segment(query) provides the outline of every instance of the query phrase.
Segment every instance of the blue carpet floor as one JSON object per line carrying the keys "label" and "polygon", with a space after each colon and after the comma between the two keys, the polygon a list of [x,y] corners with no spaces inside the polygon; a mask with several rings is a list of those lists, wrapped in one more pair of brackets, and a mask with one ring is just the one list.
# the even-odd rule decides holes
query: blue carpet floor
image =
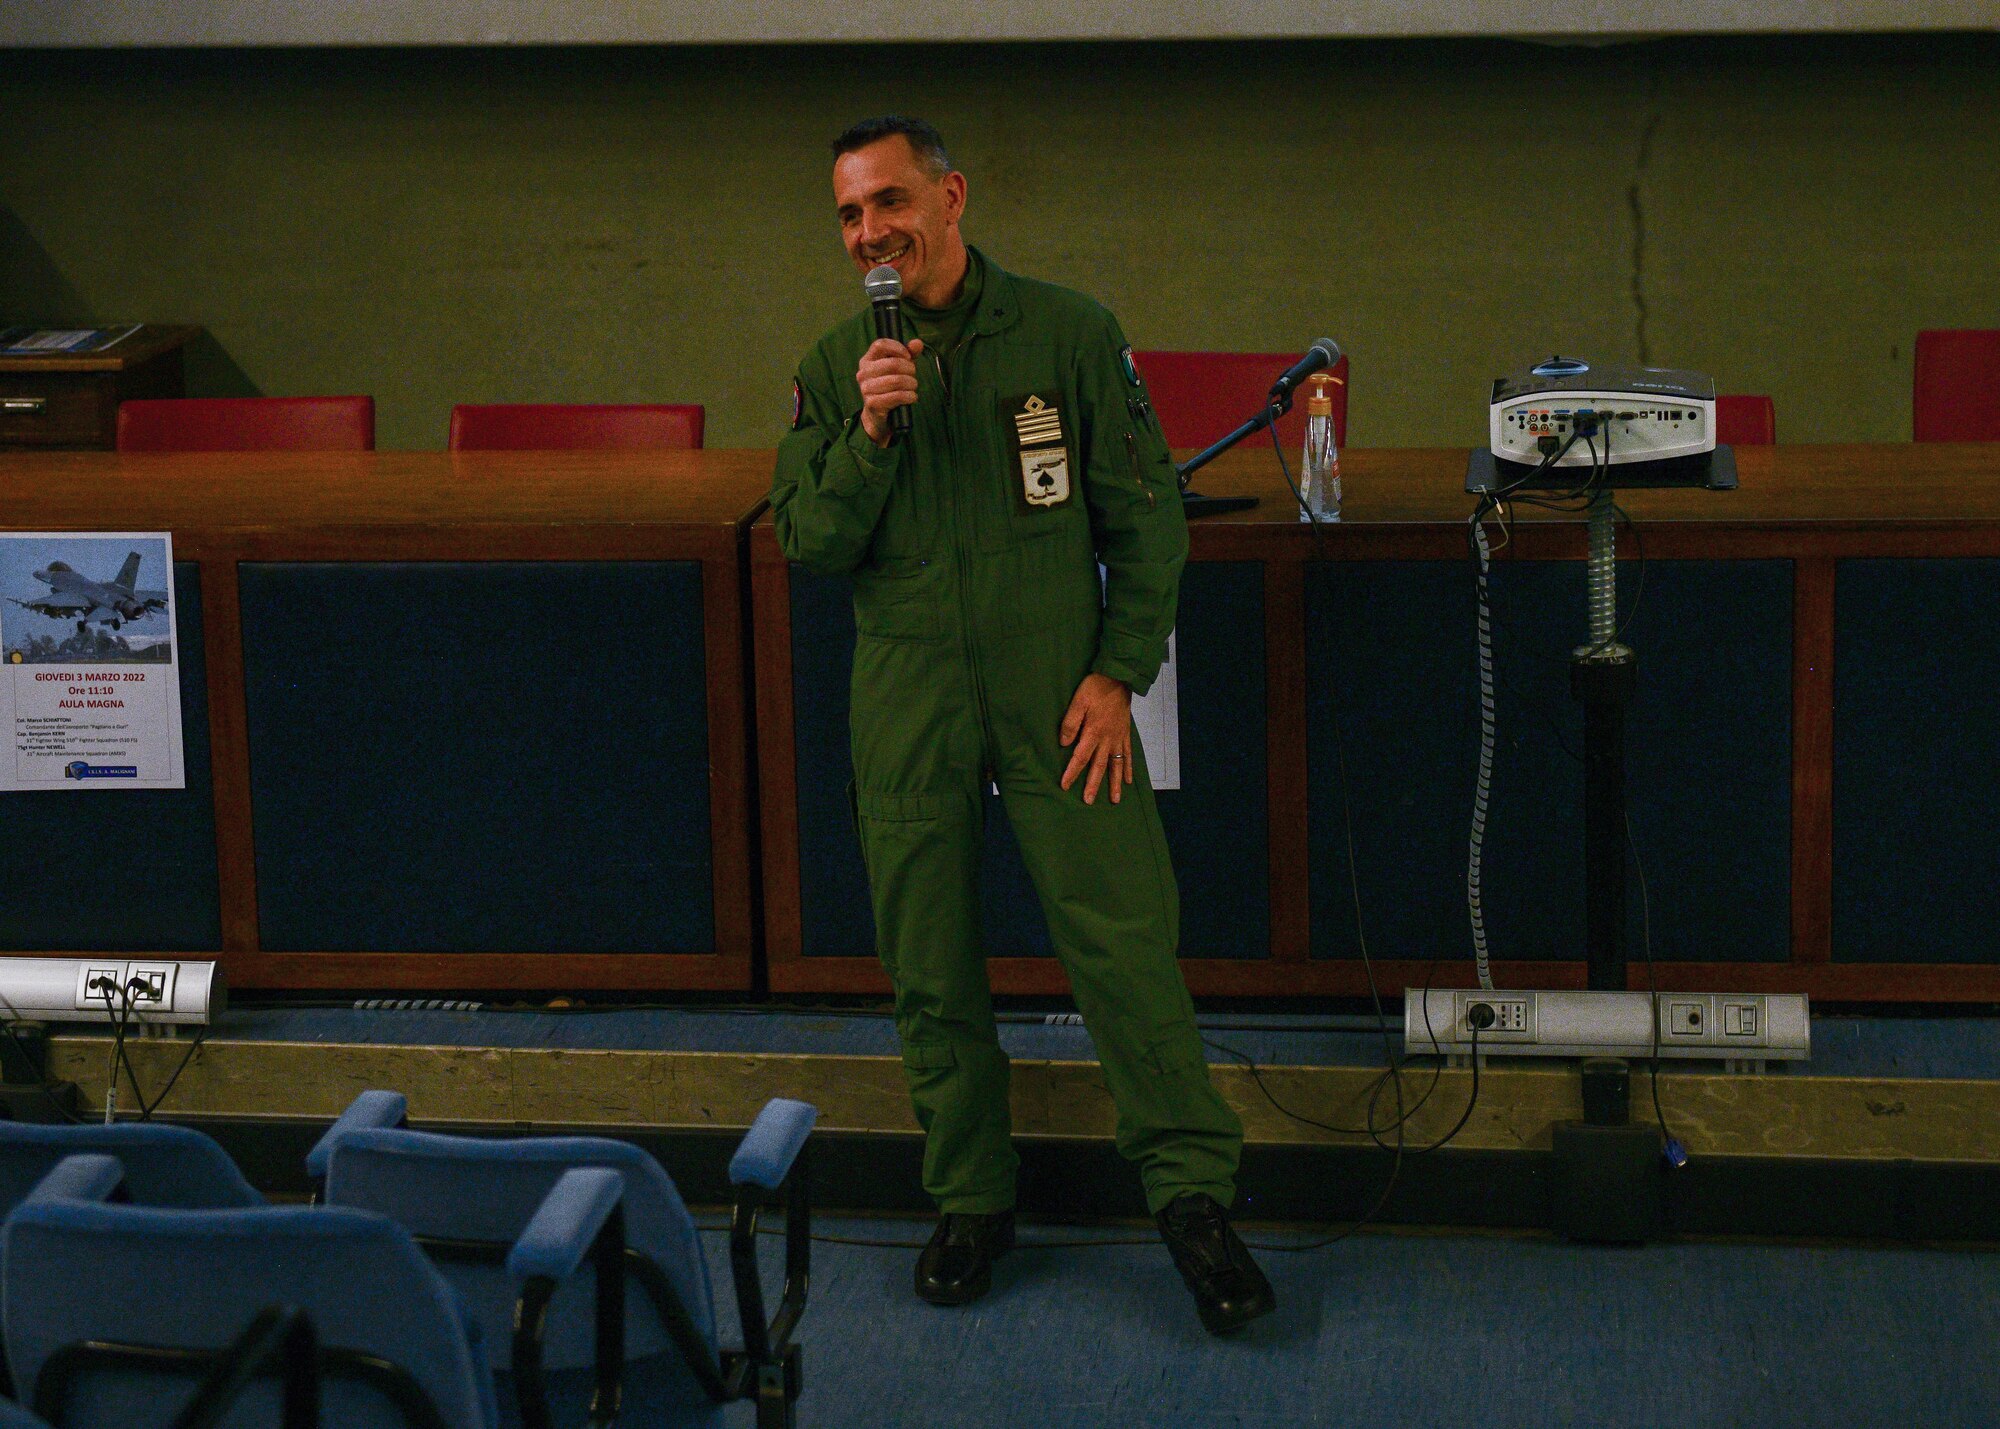
{"label": "blue carpet floor", "polygon": [[[1135,1426],[1259,1429],[1315,1424],[1355,1429],[1536,1429],[1547,1426],[1941,1429],[2000,1426],[2000,1255],[1972,1251],[1703,1243],[1606,1250],[1517,1237],[1365,1233],[1325,1250],[1261,1256],[1279,1295],[1280,1311],[1230,1341],[1205,1335],[1162,1247],[1017,1252],[1001,1262],[994,1292],[976,1306],[946,1311],[917,1302],[909,1289],[914,1252],[816,1244],[800,1416],[803,1429],[892,1426],[1082,1429]],[[921,1240],[929,1228],[915,1221],[848,1221],[816,1227],[837,1234]],[[721,1236],[707,1236],[719,1291],[727,1283]],[[1026,1238],[1074,1238],[1060,1227],[1030,1227]]]}

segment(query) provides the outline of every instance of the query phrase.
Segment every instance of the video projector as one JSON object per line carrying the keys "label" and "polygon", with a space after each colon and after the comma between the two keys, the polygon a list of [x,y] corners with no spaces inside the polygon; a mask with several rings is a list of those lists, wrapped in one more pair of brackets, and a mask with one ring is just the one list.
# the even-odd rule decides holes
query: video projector
{"label": "video projector", "polygon": [[1558,355],[1520,374],[1494,380],[1489,405],[1489,447],[1473,453],[1465,489],[1474,495],[1511,489],[1572,491],[1588,482],[1600,489],[1697,486],[1712,489],[1735,489],[1737,482],[1732,451],[1715,443],[1715,383],[1705,375],[1685,370],[1599,366]]}

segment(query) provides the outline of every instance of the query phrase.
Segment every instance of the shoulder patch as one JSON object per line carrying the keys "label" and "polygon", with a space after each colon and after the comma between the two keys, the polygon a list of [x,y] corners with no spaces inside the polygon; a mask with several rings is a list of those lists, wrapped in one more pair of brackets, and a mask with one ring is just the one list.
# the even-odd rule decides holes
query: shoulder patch
{"label": "shoulder patch", "polygon": [[1141,386],[1141,379],[1136,363],[1132,347],[1128,344],[1122,349],[1120,354],[1121,362],[1129,383],[1136,387]]}

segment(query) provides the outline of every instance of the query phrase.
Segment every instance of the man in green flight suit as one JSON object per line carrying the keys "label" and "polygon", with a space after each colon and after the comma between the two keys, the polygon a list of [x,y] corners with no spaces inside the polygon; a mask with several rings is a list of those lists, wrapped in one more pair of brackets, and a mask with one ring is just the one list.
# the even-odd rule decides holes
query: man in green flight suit
{"label": "man in green flight suit", "polygon": [[[1009,274],[962,240],[966,186],[930,125],[894,116],[860,123],[835,140],[834,192],[845,245],[858,269],[896,268],[911,342],[876,339],[866,310],[822,337],[797,370],[792,429],[780,445],[771,500],[784,553],[818,572],[852,573],[857,633],[851,707],[855,813],[915,1111],[926,1138],[923,1178],[942,1215],[916,1269],[917,1294],[936,1304],[965,1304],[987,1292],[993,1259],[1012,1245],[1017,1157],[1010,1143],[1008,1061],[998,1042],[977,919],[983,787],[996,782],[1118,1111],[1117,1147],[1140,1168],[1150,1208],[1210,1331],[1231,1331],[1274,1308],[1271,1288],[1226,1220],[1243,1133],[1212,1085],[1177,960],[1178,895],[1141,748],[1131,737],[1130,700],[1155,680],[1172,627],[1187,536],[1176,476],[1116,319],[1081,294]],[[911,408],[910,435],[895,440],[891,413]]]}

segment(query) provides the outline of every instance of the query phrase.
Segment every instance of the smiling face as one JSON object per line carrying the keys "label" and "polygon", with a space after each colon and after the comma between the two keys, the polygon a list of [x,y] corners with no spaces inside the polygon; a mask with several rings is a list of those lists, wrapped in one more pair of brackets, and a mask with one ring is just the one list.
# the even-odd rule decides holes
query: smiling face
{"label": "smiling face", "polygon": [[861,273],[887,262],[901,275],[905,299],[926,307],[945,307],[960,293],[968,258],[959,227],[966,200],[966,178],[955,171],[939,175],[923,164],[904,135],[894,133],[836,158],[833,185],[843,242]]}

